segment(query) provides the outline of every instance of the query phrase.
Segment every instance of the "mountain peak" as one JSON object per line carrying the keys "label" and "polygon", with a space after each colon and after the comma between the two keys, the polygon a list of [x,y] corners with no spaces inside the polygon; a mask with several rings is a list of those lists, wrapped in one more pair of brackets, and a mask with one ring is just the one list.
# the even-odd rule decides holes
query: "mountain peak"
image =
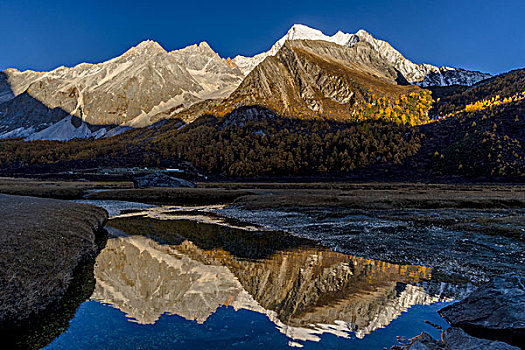
{"label": "mountain peak", "polygon": [[287,32],[298,31],[320,31],[318,30],[303,24],[293,24],[289,31]]}
{"label": "mountain peak", "polygon": [[141,42],[135,47],[138,48],[162,48],[162,47],[158,42],[151,40],[148,39]]}
{"label": "mountain peak", "polygon": [[253,57],[236,56],[233,61],[241,70],[245,74],[247,74],[267,57],[276,55],[286,41],[301,40],[326,41],[346,46],[350,46],[358,40],[355,34],[347,34],[339,31],[332,36],[327,36],[321,31],[302,24],[294,24],[283,37],[276,42],[269,51],[260,54]]}
{"label": "mountain peak", "polygon": [[373,37],[372,35],[365,30],[363,29],[361,29],[357,31],[356,35],[363,37]]}
{"label": "mountain peak", "polygon": [[321,31],[307,26],[302,24],[294,24],[289,30],[285,36],[286,40],[299,40],[303,39],[318,40],[318,38],[325,37],[325,35]]}
{"label": "mountain peak", "polygon": [[211,47],[206,41],[203,41],[198,44],[198,48],[204,51],[208,51],[215,54],[215,52]]}
{"label": "mountain peak", "polygon": [[355,42],[357,38],[356,34],[352,34],[346,33],[339,31],[335,34],[331,36],[325,35],[321,30],[315,29],[305,25],[299,24],[294,24],[284,37],[279,40],[276,44],[279,47],[283,45],[286,40],[312,40],[333,42],[334,43],[345,46],[351,46]]}
{"label": "mountain peak", "polygon": [[129,49],[125,54],[133,54],[135,53],[142,54],[160,52],[166,52],[166,51],[158,42],[151,40],[144,40],[137,45]]}
{"label": "mountain peak", "polygon": [[198,45],[200,48],[206,48],[211,49],[210,45],[205,41],[200,42]]}
{"label": "mountain peak", "polygon": [[180,49],[171,51],[170,54],[179,55],[177,54],[192,55],[200,55],[209,57],[212,56],[218,56],[218,55],[211,47],[206,41],[203,41],[198,44],[193,44]]}

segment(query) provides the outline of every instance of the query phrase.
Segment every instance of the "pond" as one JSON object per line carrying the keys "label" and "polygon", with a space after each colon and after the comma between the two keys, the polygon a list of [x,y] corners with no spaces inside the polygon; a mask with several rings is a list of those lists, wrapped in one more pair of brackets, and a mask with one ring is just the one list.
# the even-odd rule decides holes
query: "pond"
{"label": "pond", "polygon": [[114,216],[108,223],[111,237],[97,258],[94,268],[95,286],[92,296],[79,306],[67,329],[49,345],[47,349],[221,349],[228,348],[251,349],[282,349],[290,347],[309,349],[383,349],[398,344],[398,339],[414,337],[424,331],[438,339],[448,324],[437,314],[438,310],[467,294],[471,286],[445,282],[430,268],[414,265],[400,265],[348,255],[328,249],[309,239],[295,237],[279,231],[268,231],[217,217],[205,210],[200,211],[150,207]]}

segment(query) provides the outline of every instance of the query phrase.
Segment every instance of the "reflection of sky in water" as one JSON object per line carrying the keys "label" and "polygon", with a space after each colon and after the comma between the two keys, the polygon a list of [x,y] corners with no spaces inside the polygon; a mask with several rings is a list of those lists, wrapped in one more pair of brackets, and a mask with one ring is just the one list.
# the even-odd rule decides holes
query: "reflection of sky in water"
{"label": "reflection of sky in water", "polygon": [[[121,311],[95,301],[87,301],[79,307],[69,329],[53,342],[47,349],[218,349],[280,349],[288,347],[289,339],[277,330],[274,324],[263,314],[246,310],[235,311],[232,307],[221,307],[202,324],[174,315],[164,315],[153,325],[142,325],[129,321]],[[446,328],[447,324],[436,312],[448,303],[436,303],[428,306],[414,306],[391,322],[388,327],[376,330],[362,339],[352,337],[347,339],[328,334],[320,335],[321,342],[302,342],[303,349],[381,349],[396,344],[396,336],[414,337],[424,330],[439,339],[441,332],[423,321],[427,320]]]}

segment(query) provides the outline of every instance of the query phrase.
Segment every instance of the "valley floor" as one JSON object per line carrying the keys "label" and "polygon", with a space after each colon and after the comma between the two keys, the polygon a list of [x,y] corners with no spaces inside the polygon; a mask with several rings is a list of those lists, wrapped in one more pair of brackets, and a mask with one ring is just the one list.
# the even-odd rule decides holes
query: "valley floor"
{"label": "valley floor", "polygon": [[216,211],[216,215],[232,218],[274,230],[286,231],[294,235],[314,239],[331,248],[349,254],[397,263],[424,265],[440,269],[443,273],[463,276],[475,283],[505,272],[525,270],[525,187],[518,185],[484,184],[367,183],[197,183],[195,188],[157,188],[135,189],[131,182],[112,182],[62,181],[0,178],[0,193],[100,201],[124,201],[170,205],[194,205],[225,204],[224,208]]}
{"label": "valley floor", "polygon": [[[432,281],[439,281],[440,285],[478,285],[496,276],[511,272],[521,275],[525,274],[525,187],[518,185],[480,184],[368,183],[210,183],[196,183],[196,188],[154,188],[136,189],[132,182],[75,180],[70,181],[11,178],[0,178],[0,191],[6,210],[4,226],[17,227],[23,223],[35,221],[41,228],[25,231],[39,233],[56,230],[56,223],[48,220],[57,217],[67,224],[71,217],[79,217],[54,208],[51,204],[59,203],[66,209],[73,206],[87,215],[94,211],[104,220],[106,213],[98,208],[105,208],[111,218],[108,230],[120,238],[119,232],[157,237],[161,242],[170,237],[180,239],[179,233],[188,231],[185,222],[196,230],[193,239],[198,241],[204,233],[216,233],[217,227],[223,226],[233,228],[233,236],[226,235],[211,241],[215,244],[229,237],[233,249],[250,252],[257,247],[245,247],[239,233],[257,242],[262,238],[270,252],[289,245],[290,240],[311,242],[316,248],[318,243],[331,253],[398,266],[424,266],[432,269]],[[83,206],[71,202],[27,197],[4,196],[4,194],[72,199],[76,202],[98,206]],[[20,203],[31,202],[32,209],[28,211]],[[209,227],[211,231],[199,231],[195,227]],[[165,222],[174,226],[163,231]],[[184,225],[178,228],[173,222],[178,220]],[[32,252],[27,248],[23,248],[24,253]],[[32,240],[22,240],[30,245]]]}
{"label": "valley floor", "polygon": [[167,188],[163,187],[139,189],[135,188],[132,181],[88,180],[80,177],[75,180],[64,180],[0,177],[0,193],[51,198],[117,200],[154,202],[158,203],[199,204],[234,203],[246,209],[256,209],[311,208],[330,207],[334,209],[404,209],[408,208],[431,209],[447,208],[468,209],[525,209],[525,187],[520,184],[466,183],[454,184],[397,182],[399,183],[377,182],[356,183],[342,182],[310,182],[306,183],[290,182],[196,182],[196,188]]}

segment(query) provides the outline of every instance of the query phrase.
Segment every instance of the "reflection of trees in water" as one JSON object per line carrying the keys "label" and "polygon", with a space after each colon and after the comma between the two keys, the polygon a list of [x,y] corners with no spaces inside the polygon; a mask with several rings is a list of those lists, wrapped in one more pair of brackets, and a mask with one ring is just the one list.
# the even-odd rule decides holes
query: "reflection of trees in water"
{"label": "reflection of trees in water", "polygon": [[248,231],[236,228],[187,220],[161,220],[143,217],[112,218],[110,225],[127,233],[151,237],[163,243],[179,245],[186,240],[191,241],[203,250],[221,249],[228,252],[238,258],[260,259],[268,257],[279,251],[300,247],[318,247],[316,243],[310,240],[297,237],[281,232],[273,231],[269,232],[265,231],[258,232]]}

